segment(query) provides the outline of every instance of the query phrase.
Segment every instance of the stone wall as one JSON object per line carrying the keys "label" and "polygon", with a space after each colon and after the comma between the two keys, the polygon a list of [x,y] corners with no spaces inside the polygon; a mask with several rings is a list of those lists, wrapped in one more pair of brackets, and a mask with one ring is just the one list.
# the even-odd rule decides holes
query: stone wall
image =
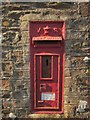
{"label": "stone wall", "polygon": [[[24,118],[35,117],[40,117],[71,118],[86,118],[90,117],[89,114],[89,71],[89,67],[83,60],[86,56],[90,55],[89,50],[89,43],[88,41],[90,37],[90,20],[89,3],[66,3],[62,2],[58,3],[51,3],[47,2],[49,3],[3,3],[2,8],[2,17],[3,15],[2,24],[2,32],[3,36],[2,45],[2,69],[1,73],[2,83],[2,87],[0,88],[2,91],[2,115],[4,118],[8,118],[10,113],[14,114],[18,117]],[[30,65],[29,36],[29,22],[33,20],[53,20],[60,21],[62,20],[66,22],[66,40],[65,61],[65,65],[64,72],[65,70],[64,81],[64,114],[48,115],[31,115],[30,112]],[[85,109],[81,108],[80,107],[81,104],[87,104]],[[1,84],[1,79],[0,82]]]}

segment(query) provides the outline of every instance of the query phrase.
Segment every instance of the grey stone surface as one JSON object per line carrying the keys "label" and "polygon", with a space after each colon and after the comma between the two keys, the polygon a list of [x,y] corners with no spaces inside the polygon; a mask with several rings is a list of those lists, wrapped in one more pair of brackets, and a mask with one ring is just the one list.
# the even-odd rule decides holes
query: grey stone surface
{"label": "grey stone surface", "polygon": [[[3,115],[4,118],[9,116],[10,113],[12,113],[18,117],[31,118],[38,118],[42,117],[48,118],[46,117],[53,118],[76,118],[74,117],[83,118],[88,118],[89,114],[89,111],[85,111],[83,113],[80,106],[78,106],[80,101],[82,100],[87,102],[87,106],[89,107],[88,97],[89,93],[89,70],[88,72],[89,67],[87,66],[83,60],[86,56],[90,55],[89,51],[88,50],[89,42],[88,42],[90,34],[89,31],[90,21],[89,17],[90,17],[88,9],[89,7],[89,3],[84,3],[80,4],[76,3],[64,3],[60,2],[60,3],[56,2],[52,3],[46,2],[48,3],[34,3],[30,2],[32,3],[3,3],[2,8],[3,6],[2,12],[3,16],[2,25],[2,32],[3,36],[2,45],[2,72],[1,70],[2,78],[2,87],[0,87],[2,91],[3,107],[2,111]],[[66,35],[65,60],[64,73],[65,71],[64,80],[64,114],[54,115],[39,115],[33,114],[35,115],[30,115],[30,109],[31,105],[30,100],[30,61],[29,28],[29,22],[34,20],[38,20],[37,21],[43,20],[44,22],[45,20],[60,21],[64,20],[66,23]],[[84,6],[84,9],[82,9],[82,6]],[[79,110],[79,115],[77,111],[77,110]]]}

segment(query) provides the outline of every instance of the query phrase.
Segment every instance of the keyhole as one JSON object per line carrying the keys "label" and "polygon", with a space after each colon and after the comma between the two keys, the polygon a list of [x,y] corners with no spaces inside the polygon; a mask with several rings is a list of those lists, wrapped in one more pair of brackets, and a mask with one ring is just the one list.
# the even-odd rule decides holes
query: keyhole
{"label": "keyhole", "polygon": [[48,66],[48,58],[46,61],[46,65]]}

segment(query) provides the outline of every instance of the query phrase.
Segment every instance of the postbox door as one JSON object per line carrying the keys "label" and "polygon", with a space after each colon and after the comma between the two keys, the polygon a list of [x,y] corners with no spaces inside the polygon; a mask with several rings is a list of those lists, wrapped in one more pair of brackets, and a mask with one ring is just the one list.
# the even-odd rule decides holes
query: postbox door
{"label": "postbox door", "polygon": [[46,54],[40,53],[42,54],[35,54],[34,57],[34,109],[44,109],[42,110],[48,109],[48,110],[52,109],[56,110],[54,109],[59,109],[60,96],[59,92],[60,94],[60,54],[56,54],[44,53]]}

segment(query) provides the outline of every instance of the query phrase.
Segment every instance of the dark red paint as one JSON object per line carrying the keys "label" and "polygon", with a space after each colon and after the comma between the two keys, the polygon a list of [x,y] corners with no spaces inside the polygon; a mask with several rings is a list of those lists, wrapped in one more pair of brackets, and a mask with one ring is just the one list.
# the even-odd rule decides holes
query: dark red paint
{"label": "dark red paint", "polygon": [[31,90],[31,112],[34,113],[63,113],[63,107],[64,101],[63,97],[64,87],[64,62],[65,44],[65,22],[61,21],[33,21],[31,22],[30,23],[30,74],[31,82],[30,86]]}

